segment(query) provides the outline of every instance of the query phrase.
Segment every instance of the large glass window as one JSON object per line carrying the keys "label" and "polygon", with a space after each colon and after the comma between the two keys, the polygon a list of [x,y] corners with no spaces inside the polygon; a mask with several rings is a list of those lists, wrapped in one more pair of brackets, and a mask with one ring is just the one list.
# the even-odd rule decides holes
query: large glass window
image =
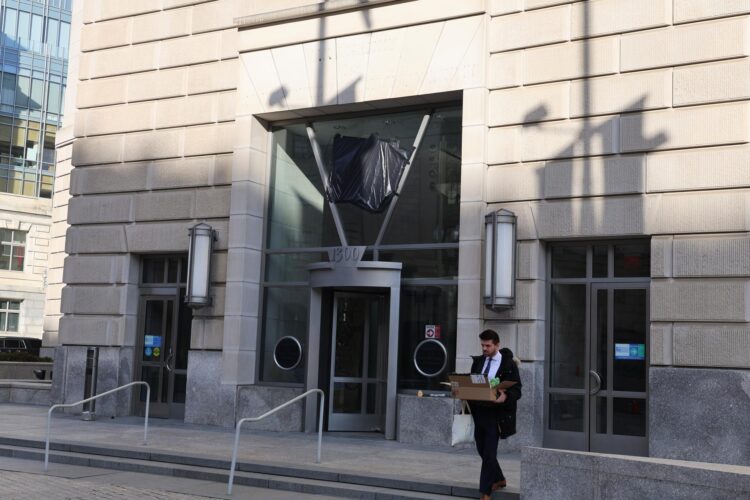
{"label": "large glass window", "polygon": [[0,270],[23,271],[24,266],[26,239],[26,232],[7,229],[0,229]]}
{"label": "large glass window", "polygon": [[[459,217],[460,213],[461,107],[447,106],[434,111],[380,246],[375,245],[386,212],[372,213],[347,203],[337,203],[348,245],[367,246],[364,259],[403,263],[400,313],[399,386],[403,389],[440,389],[439,379],[427,379],[414,369],[412,359],[414,348],[424,337],[424,325],[441,325],[441,338],[450,356],[444,375],[454,368],[457,294]],[[263,302],[261,381],[270,382],[302,383],[304,379],[303,367],[285,373],[276,367],[272,358],[274,345],[281,337],[292,335],[304,343],[306,339],[309,295],[307,264],[328,260],[324,249],[341,245],[304,122],[280,127],[273,130],[264,258],[265,262]],[[333,152],[333,140],[336,135],[364,138],[376,133],[381,139],[398,139],[401,148],[410,153],[426,109],[366,116],[358,116],[315,121],[312,125],[322,152],[325,175],[329,175]]]}
{"label": "large glass window", "polygon": [[20,301],[6,300],[0,300],[0,331],[9,332],[18,332],[20,315]]}

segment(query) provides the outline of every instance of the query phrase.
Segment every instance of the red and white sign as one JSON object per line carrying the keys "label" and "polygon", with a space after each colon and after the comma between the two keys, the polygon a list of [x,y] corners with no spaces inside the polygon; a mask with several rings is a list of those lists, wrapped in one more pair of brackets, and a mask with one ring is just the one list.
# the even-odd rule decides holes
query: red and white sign
{"label": "red and white sign", "polygon": [[441,325],[425,325],[425,338],[430,339],[441,339]]}

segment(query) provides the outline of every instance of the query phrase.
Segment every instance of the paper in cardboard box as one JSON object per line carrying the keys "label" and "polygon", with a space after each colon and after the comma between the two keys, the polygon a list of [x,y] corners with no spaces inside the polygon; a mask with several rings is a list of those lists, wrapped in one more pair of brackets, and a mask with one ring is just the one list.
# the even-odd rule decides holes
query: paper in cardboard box
{"label": "paper in cardboard box", "polygon": [[478,401],[495,401],[498,396],[498,391],[506,389],[514,385],[517,382],[509,381],[505,381],[494,387],[490,387],[489,382],[485,376],[480,374],[453,374],[448,377],[451,383],[451,390],[453,397],[463,400]]}

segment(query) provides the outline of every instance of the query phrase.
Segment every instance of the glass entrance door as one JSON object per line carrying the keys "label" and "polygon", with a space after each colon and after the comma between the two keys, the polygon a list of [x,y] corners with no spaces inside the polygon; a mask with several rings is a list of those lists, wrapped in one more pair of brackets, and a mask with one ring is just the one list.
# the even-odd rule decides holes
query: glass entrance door
{"label": "glass entrance door", "polygon": [[619,454],[646,455],[648,451],[647,436],[648,337],[649,323],[649,242],[640,240],[635,242],[556,245],[552,247],[549,262],[551,270],[549,293],[549,329],[545,386],[545,416],[544,445],[548,447]]}
{"label": "glass entrance door", "polygon": [[634,285],[627,287],[620,285],[593,285],[592,290],[592,316],[591,360],[589,374],[589,449],[594,452],[645,455],[647,451],[646,423],[647,395],[647,366],[648,290],[645,286]]}
{"label": "glass entrance door", "polygon": [[[175,418],[182,419],[184,415],[187,369],[187,361],[190,339],[190,324],[192,320],[191,310],[184,305],[184,289],[180,295],[162,296],[142,296],[140,304],[141,315],[140,320],[137,356],[141,380],[149,383],[151,389],[150,408],[150,415],[162,418]],[[146,389],[142,387],[137,405],[139,414],[143,414],[145,410]]]}
{"label": "glass entrance door", "polygon": [[328,426],[329,431],[383,431],[385,410],[387,353],[387,330],[386,301],[383,295],[359,293],[335,293],[334,298],[331,368]]}

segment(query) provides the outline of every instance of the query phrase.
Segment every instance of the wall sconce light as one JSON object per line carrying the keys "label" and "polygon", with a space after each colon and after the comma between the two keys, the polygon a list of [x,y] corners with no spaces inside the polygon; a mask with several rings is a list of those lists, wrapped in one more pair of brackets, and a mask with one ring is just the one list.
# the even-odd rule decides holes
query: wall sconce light
{"label": "wall sconce light", "polygon": [[189,307],[197,308],[211,305],[211,298],[209,294],[211,258],[213,243],[216,238],[214,230],[208,224],[200,223],[189,229],[189,251],[187,285],[187,290],[185,302]]}
{"label": "wall sconce light", "polygon": [[514,306],[515,296],[516,224],[517,218],[513,212],[501,209],[485,216],[486,239],[485,244],[484,297],[485,306],[491,309],[506,309]]}

